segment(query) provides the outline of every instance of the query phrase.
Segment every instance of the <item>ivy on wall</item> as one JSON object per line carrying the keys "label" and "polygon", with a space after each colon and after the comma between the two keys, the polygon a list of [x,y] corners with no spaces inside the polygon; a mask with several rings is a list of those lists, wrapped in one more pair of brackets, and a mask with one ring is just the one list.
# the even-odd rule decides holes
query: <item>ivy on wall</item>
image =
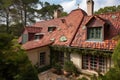
{"label": "ivy on wall", "polygon": [[106,50],[101,50],[95,49],[85,48],[71,47],[64,46],[54,45],[55,46],[50,46],[50,49],[53,51],[62,51],[68,53],[76,53],[84,55],[90,54],[93,55],[106,57],[110,57],[113,52],[114,51]]}

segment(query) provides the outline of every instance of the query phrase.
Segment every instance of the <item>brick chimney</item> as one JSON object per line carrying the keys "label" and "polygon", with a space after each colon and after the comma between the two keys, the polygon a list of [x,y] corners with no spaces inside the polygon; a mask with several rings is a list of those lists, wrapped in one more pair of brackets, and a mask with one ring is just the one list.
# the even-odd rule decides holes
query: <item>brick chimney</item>
{"label": "brick chimney", "polygon": [[55,18],[59,18],[61,14],[61,11],[59,10],[54,10],[54,14],[53,17]]}
{"label": "brick chimney", "polygon": [[92,0],[87,0],[87,14],[89,15],[93,15],[94,7],[94,1]]}

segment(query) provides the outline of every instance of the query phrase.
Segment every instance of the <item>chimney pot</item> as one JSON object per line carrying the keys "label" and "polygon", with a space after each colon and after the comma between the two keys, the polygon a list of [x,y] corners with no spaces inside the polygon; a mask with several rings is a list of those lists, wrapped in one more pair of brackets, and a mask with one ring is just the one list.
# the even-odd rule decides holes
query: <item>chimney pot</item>
{"label": "chimney pot", "polygon": [[59,10],[55,10],[54,13],[54,18],[59,18],[61,14],[61,11]]}
{"label": "chimney pot", "polygon": [[92,0],[87,0],[87,14],[89,15],[93,15],[94,7],[94,1]]}

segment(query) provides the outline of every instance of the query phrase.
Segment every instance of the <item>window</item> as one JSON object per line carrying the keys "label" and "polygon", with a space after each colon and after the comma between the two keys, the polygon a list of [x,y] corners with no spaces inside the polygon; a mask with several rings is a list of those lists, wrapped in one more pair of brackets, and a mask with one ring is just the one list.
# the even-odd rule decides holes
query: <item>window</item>
{"label": "window", "polygon": [[102,27],[89,27],[91,28],[87,28],[87,39],[90,40],[101,40],[102,38]]}
{"label": "window", "polygon": [[58,52],[58,61],[63,64],[64,64],[64,53],[60,52]]}
{"label": "window", "polygon": [[49,27],[48,28],[48,32],[51,32],[55,30],[57,28],[55,26],[51,26]]}
{"label": "window", "polygon": [[96,70],[94,71],[99,70],[101,72],[105,72],[106,70],[106,59],[104,57],[100,57],[99,55],[99,57],[90,55],[85,55],[81,58],[83,58],[82,65],[82,67],[83,69]]}
{"label": "window", "polygon": [[39,39],[43,38],[44,34],[45,33],[36,33],[35,36],[35,40],[39,40]]}
{"label": "window", "polygon": [[47,53],[44,52],[40,53],[40,65],[45,65],[46,54]]}
{"label": "window", "polygon": [[36,40],[39,39],[40,36],[39,35],[35,35],[35,38]]}

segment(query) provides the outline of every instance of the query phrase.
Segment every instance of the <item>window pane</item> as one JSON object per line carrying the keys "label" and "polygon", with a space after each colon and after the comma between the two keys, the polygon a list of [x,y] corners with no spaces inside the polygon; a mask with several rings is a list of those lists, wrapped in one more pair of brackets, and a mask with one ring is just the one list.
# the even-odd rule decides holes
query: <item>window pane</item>
{"label": "window pane", "polygon": [[82,58],[82,68],[84,69],[95,70],[99,70],[101,72],[105,72],[106,69],[105,64],[106,66],[105,60],[107,60],[103,57],[99,57],[90,55],[84,55]]}
{"label": "window pane", "polygon": [[102,29],[101,27],[91,27],[93,28],[88,28],[87,31],[87,38],[90,39],[101,39],[102,37],[101,36],[102,32],[101,28]]}
{"label": "window pane", "polygon": [[83,64],[82,68],[84,69],[88,69],[88,57],[90,56],[85,55],[87,56],[83,56],[83,61],[82,66]]}
{"label": "window pane", "polygon": [[105,58],[101,57],[99,59],[99,70],[102,72],[104,72],[106,68],[105,67]]}
{"label": "window pane", "polygon": [[40,53],[40,65],[44,65],[45,63],[45,52],[41,52],[43,53]]}

